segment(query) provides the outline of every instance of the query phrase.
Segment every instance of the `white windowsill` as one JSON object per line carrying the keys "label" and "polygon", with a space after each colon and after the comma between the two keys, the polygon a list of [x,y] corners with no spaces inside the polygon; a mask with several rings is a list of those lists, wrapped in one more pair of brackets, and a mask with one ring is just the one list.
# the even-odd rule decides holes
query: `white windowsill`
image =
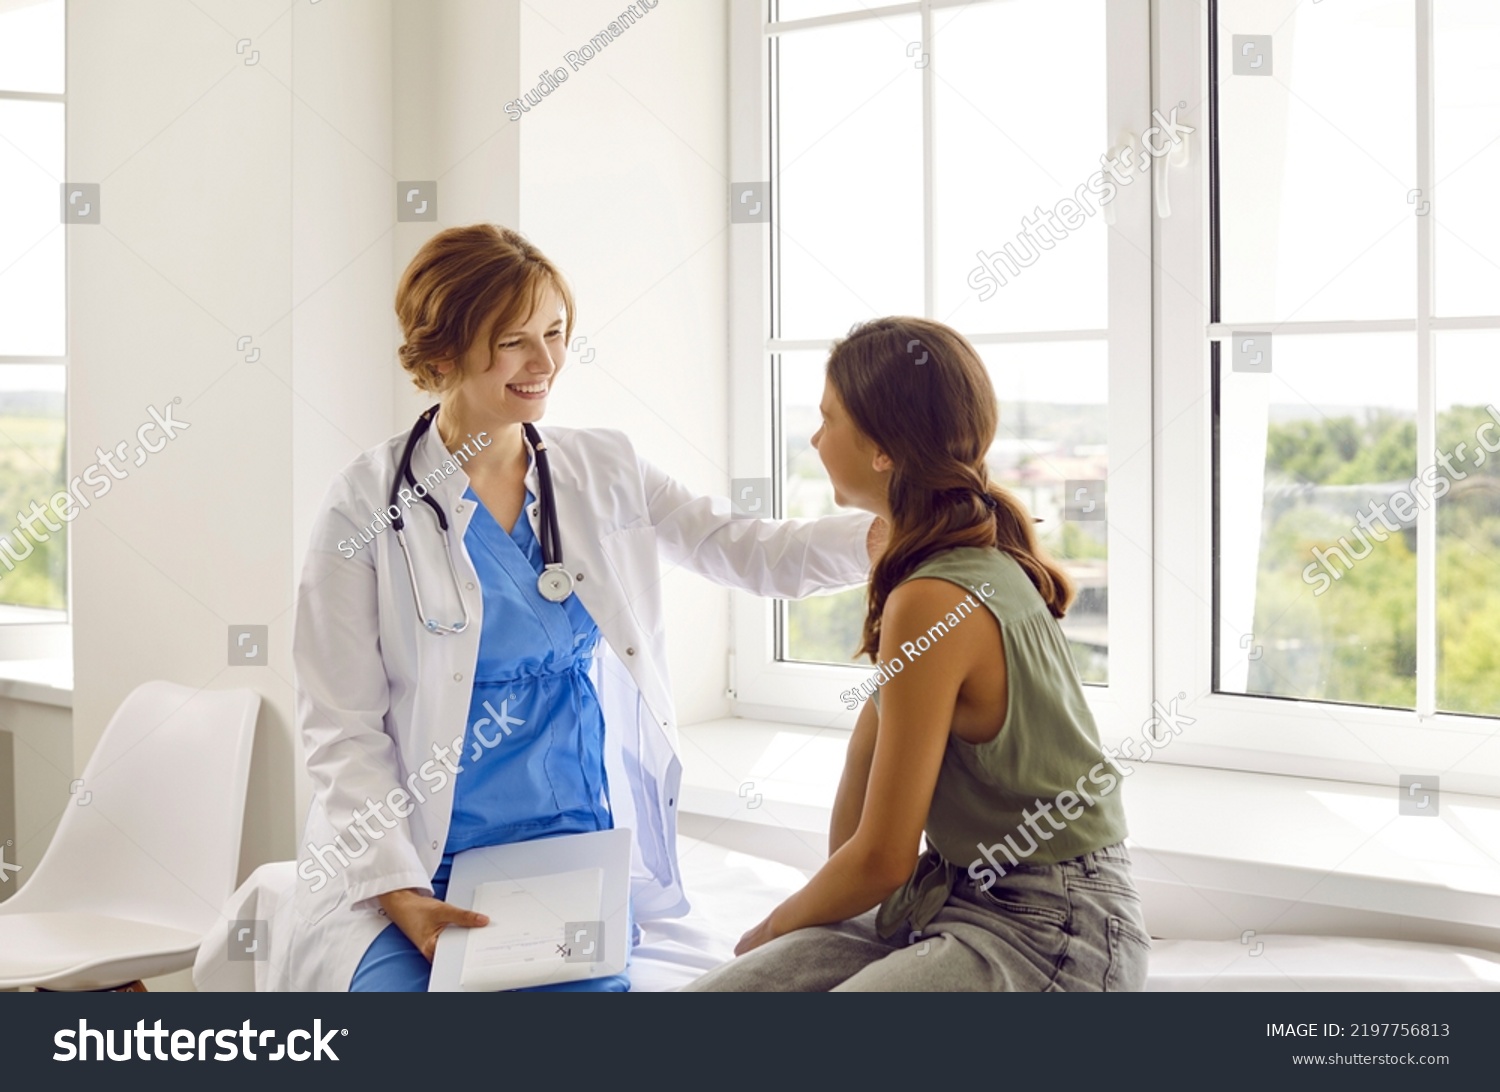
{"label": "white windowsill", "polygon": [[[1461,934],[1500,951],[1500,799],[1444,792],[1437,817],[1400,816],[1395,787],[1167,764],[1159,759],[1136,765],[1121,782],[1138,882],[1192,891],[1184,906],[1201,901],[1205,935],[1218,935],[1244,919],[1239,909],[1259,899],[1283,925],[1301,921],[1308,930],[1337,929],[1342,920],[1359,936],[1382,929],[1414,939]],[[789,840],[802,867],[825,846],[829,812],[849,737],[847,732],[728,717],[685,727],[680,732],[684,776],[680,808],[706,839],[717,829],[745,846],[766,845],[769,855],[785,856]]]}
{"label": "white windowsill", "polygon": [[71,659],[66,656],[48,659],[0,660],[0,698],[68,708],[73,705],[73,683]]}

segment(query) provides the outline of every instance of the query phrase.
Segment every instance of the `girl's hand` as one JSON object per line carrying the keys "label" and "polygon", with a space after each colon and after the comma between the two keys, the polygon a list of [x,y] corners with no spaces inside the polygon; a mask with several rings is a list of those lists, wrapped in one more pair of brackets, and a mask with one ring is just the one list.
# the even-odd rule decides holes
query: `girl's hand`
{"label": "girl's hand", "polygon": [[490,923],[487,915],[463,909],[432,897],[423,895],[414,889],[400,889],[379,896],[379,902],[386,915],[430,962],[434,959],[439,933],[450,924],[466,928],[481,927]]}
{"label": "girl's hand", "polygon": [[769,915],[765,920],[744,934],[736,946],[734,952],[735,956],[741,956],[775,939],[778,934],[774,932]]}

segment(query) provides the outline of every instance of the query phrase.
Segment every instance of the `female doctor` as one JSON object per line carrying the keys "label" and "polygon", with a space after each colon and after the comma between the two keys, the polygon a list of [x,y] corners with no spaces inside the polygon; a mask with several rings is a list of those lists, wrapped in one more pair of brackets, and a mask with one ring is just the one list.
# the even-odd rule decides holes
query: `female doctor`
{"label": "female doctor", "polygon": [[[439,932],[485,924],[482,916],[443,901],[452,855],[467,848],[622,826],[634,831],[630,913],[636,922],[688,912],[674,846],[680,774],[659,587],[662,562],[759,595],[794,598],[862,583],[878,546],[876,522],[865,513],[792,521],[733,518],[726,499],[697,496],[638,455],[625,433],[606,429],[536,428],[565,359],[575,315],[571,292],[557,268],[516,231],[481,224],[442,231],[422,246],[399,282],[395,307],[406,338],[399,358],[417,386],[441,399],[414,427],[356,458],[333,482],[316,520],[302,575],[294,627],[297,715],[313,789],[288,931],[273,947],[272,988],[301,990],[425,990]],[[571,986],[627,990],[624,975]]]}

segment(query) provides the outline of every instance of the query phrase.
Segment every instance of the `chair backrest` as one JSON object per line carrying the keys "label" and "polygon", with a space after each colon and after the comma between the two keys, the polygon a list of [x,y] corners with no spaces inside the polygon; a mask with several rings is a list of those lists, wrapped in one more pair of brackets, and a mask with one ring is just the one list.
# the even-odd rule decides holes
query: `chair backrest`
{"label": "chair backrest", "polygon": [[4,913],[56,910],[95,912],[204,932],[216,923],[221,906],[236,886],[243,820],[259,694],[246,689],[202,690],[162,681],[144,683],[127,696],[106,727],[44,855],[26,884],[0,907]]}

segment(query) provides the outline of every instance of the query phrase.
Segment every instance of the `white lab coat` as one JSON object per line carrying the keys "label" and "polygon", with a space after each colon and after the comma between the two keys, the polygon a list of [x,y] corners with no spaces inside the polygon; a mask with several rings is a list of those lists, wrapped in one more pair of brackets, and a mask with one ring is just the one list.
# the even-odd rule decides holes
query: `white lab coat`
{"label": "white lab coat", "polygon": [[[482,596],[463,538],[475,505],[462,499],[469,482],[461,468],[432,484],[431,494],[449,516],[454,565],[471,620],[463,634],[436,636],[418,623],[404,559],[389,527],[350,558],[357,531],[366,531],[384,507],[408,434],[404,432],[356,459],[332,484],[316,521],[302,574],[294,628],[297,716],[313,788],[292,908],[272,939],[271,989],[345,991],[366,948],[387,923],[376,896],[404,886],[429,891],[448,835],[454,786],[436,752],[464,734],[482,624]],[[859,584],[868,576],[866,512],[788,521],[733,518],[727,499],[698,496],[637,455],[627,435],[616,430],[553,428],[538,429],[548,449],[566,568],[603,637],[593,673],[606,723],[606,764],[616,825],[635,831],[631,905],[637,921],[684,915],[688,909],[674,847],[681,767],[676,751],[676,720],[667,670],[660,590],[661,564],[684,567],[721,584],[766,596],[793,598]],[[435,517],[419,500],[402,513],[427,612],[454,621],[461,617]],[[433,427],[418,443],[411,465],[419,482],[451,459]],[[313,847],[332,846],[340,833],[347,853],[322,853],[322,869],[312,861]],[[525,480],[534,497],[541,497],[534,461]],[[376,837],[366,837],[352,815],[357,808]],[[368,813],[369,801],[390,801],[379,818]],[[539,537],[537,504],[524,510]]]}

